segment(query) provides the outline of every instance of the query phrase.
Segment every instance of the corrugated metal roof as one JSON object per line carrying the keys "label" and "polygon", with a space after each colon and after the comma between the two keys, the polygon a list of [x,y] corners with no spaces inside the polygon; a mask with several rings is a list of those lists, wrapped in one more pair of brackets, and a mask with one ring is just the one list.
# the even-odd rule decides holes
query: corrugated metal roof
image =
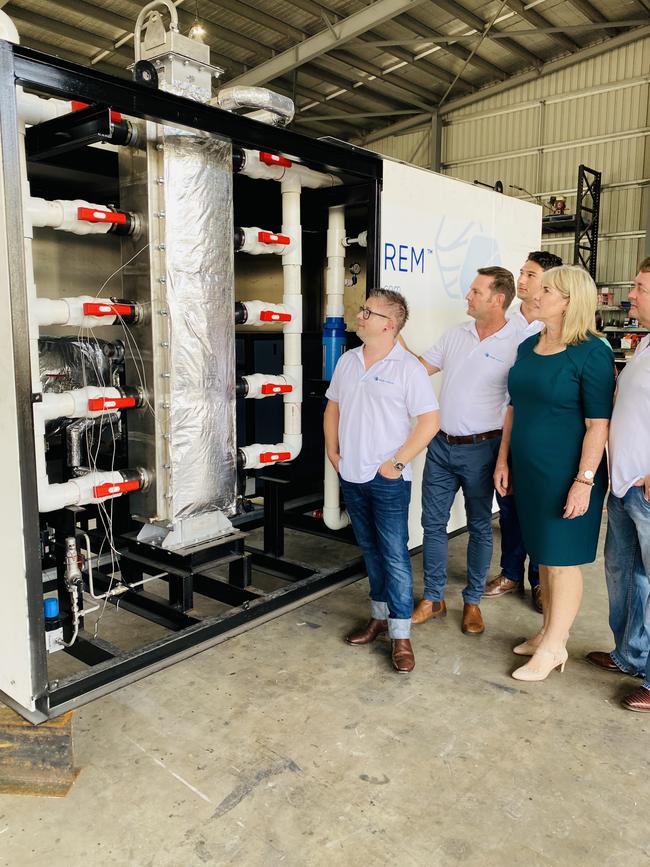
{"label": "corrugated metal roof", "polygon": [[[197,14],[206,31],[215,63],[226,67],[226,82],[320,34],[333,34],[329,44],[320,54],[294,69],[289,61],[272,80],[260,82],[296,97],[297,111],[294,127],[305,132],[320,133],[324,124],[330,134],[343,138],[364,138],[393,123],[397,115],[407,118],[435,109],[444,95],[448,100],[495,83],[599,41],[606,40],[650,20],[647,0],[450,0],[390,6],[400,13],[343,42],[335,27],[374,4],[381,11],[391,0],[272,0],[182,0],[178,3],[182,31],[187,33]],[[116,46],[131,29],[143,4],[129,0],[11,0],[3,8],[15,21],[24,44],[125,76],[132,57],[132,41]],[[501,104],[509,98],[503,94],[496,100]]]}

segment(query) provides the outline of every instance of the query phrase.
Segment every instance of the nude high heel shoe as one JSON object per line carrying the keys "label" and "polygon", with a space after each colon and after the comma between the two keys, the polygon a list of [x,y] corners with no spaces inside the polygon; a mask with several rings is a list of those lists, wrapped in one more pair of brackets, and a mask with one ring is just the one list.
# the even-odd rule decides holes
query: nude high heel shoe
{"label": "nude high heel shoe", "polygon": [[[543,649],[537,649],[531,661],[517,669],[512,673],[512,677],[518,680],[532,682],[545,680],[553,669],[558,669],[563,673],[568,656],[566,649],[557,654]],[[532,667],[533,660],[536,660],[536,667]]]}
{"label": "nude high heel shoe", "polygon": [[[544,632],[540,631],[533,639],[525,641],[525,642],[518,645],[513,648],[513,653],[525,656],[533,656],[537,650],[540,643],[543,638]],[[532,643],[537,639],[537,643]]]}

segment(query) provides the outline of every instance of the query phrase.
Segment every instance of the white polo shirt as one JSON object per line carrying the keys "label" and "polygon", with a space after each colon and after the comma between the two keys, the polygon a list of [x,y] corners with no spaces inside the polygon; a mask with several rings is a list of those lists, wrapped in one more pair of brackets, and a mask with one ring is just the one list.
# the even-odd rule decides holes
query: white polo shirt
{"label": "white polo shirt", "polygon": [[[345,352],[337,363],[326,397],[339,403],[339,448],[341,459],[339,470],[341,477],[349,482],[364,483],[373,479],[382,463],[393,457],[411,434],[411,419],[439,408],[429,377],[420,362],[398,343],[386,357],[365,369],[362,347]],[[412,480],[411,465],[407,464],[402,474],[405,480]]]}
{"label": "white polo shirt", "polygon": [[650,473],[650,335],[646,335],[640,342],[633,357],[626,364],[617,381],[617,393],[609,433],[609,453],[611,477],[611,489],[615,496],[622,498],[636,482]]}
{"label": "white polo shirt", "polygon": [[444,333],[437,343],[421,356],[425,361],[444,372],[440,395],[441,429],[452,436],[462,436],[482,433],[502,428],[509,400],[507,387],[508,373],[516,359],[518,345],[522,341],[521,332],[512,322],[508,322],[496,333],[481,341],[477,332],[475,321],[471,320]]}
{"label": "white polo shirt", "polygon": [[506,319],[510,322],[521,332],[520,343],[529,337],[541,332],[544,326],[542,322],[538,320],[533,320],[530,324],[521,311],[521,304],[518,303],[506,311]]}

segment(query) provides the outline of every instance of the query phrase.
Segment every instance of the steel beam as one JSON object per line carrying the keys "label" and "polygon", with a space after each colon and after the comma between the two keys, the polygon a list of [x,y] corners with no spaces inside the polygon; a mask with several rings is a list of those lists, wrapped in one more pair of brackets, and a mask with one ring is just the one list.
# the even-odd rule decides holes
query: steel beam
{"label": "steel beam", "polygon": [[[569,0],[570,4],[586,18],[589,23],[604,23],[609,20],[597,9],[593,5],[589,0]],[[614,29],[606,29],[605,31],[609,37],[617,34]]]}
{"label": "steel beam", "polygon": [[[453,0],[437,0],[437,5],[444,9],[457,19],[477,31],[479,37],[485,29],[487,22]],[[501,44],[511,53],[516,55],[529,64],[536,66],[543,62],[542,58],[520,45],[509,35],[496,31],[492,27],[486,38],[491,40],[498,36],[501,40]]]}
{"label": "steel beam", "polygon": [[[650,25],[644,27],[628,31],[610,39],[581,49],[569,55],[547,63],[537,70],[531,70],[512,76],[506,80],[483,88],[477,93],[458,97],[445,104],[444,115],[456,110],[471,105],[515,87],[534,81],[558,71],[568,68],[580,62],[599,56],[615,49],[650,36]],[[355,140],[355,143],[365,145],[395,133],[427,124],[431,115],[423,113],[415,116],[406,121],[400,121]]]}
{"label": "steel beam", "polygon": [[[522,18],[527,21],[535,27],[545,27],[549,26],[549,21],[533,9],[528,9],[526,5],[520,0],[506,0],[506,4],[510,9],[518,14]],[[558,44],[568,51],[573,52],[581,47],[579,43],[576,42],[572,39],[561,34],[554,34],[551,38]]]}
{"label": "steel beam", "polygon": [[416,6],[425,0],[376,0],[376,2],[356,13],[329,27],[312,37],[273,58],[233,80],[232,84],[253,85],[263,84],[311,61],[323,54],[346,43],[386,21],[390,20]]}
{"label": "steel beam", "polygon": [[43,32],[59,35],[85,46],[110,50],[128,64],[133,58],[131,52],[123,49],[114,49],[112,40],[98,35],[79,27],[70,25],[50,18],[39,13],[31,12],[21,7],[11,6],[9,14],[15,22],[23,22]]}

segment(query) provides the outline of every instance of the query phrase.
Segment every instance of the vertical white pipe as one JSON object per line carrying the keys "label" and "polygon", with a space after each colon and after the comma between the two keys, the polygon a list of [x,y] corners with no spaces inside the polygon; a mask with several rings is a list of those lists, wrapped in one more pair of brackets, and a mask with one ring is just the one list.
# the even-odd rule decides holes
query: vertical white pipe
{"label": "vertical white pipe", "polygon": [[329,208],[327,239],[327,266],[325,283],[326,289],[326,317],[344,317],[344,298],[345,256],[346,250],[344,245],[345,235],[345,206],[337,206]]}
{"label": "vertical white pipe", "polygon": [[[345,247],[343,243],[345,236],[345,206],[330,207],[328,217],[326,287],[326,316],[343,317],[344,311]],[[339,530],[349,525],[350,521],[348,513],[340,508],[340,485],[338,476],[325,452],[324,467],[324,495],[323,518],[325,525],[331,530]]]}
{"label": "vertical white pipe", "polygon": [[297,177],[289,176],[281,183],[283,221],[282,232],[292,238],[291,248],[282,258],[284,282],[283,304],[291,308],[294,313],[291,321],[284,326],[284,358],[283,373],[295,386],[291,393],[284,395],[284,430],[283,441],[291,446],[292,460],[299,454],[302,444],[301,421],[302,386],[301,343],[302,335],[302,303],[301,280],[302,256],[302,238],[300,208],[301,184]]}

